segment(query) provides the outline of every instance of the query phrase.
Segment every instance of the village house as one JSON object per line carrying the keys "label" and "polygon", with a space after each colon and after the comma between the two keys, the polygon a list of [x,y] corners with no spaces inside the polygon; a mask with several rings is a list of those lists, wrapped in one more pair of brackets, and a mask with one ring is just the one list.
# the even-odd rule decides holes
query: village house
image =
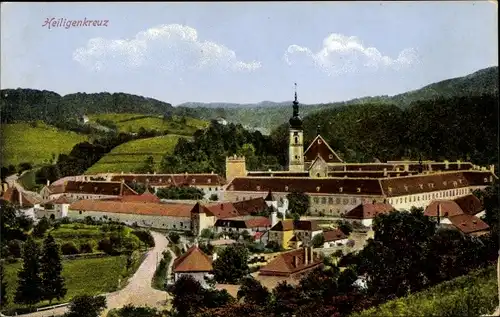
{"label": "village house", "polygon": [[222,200],[222,194],[225,181],[221,176],[213,173],[187,174],[189,173],[181,174],[125,174],[100,174],[98,175],[112,181],[123,181],[127,183],[140,183],[147,184],[156,190],[161,188],[178,187],[186,186],[200,189],[204,194],[204,199],[208,199],[213,195],[217,196],[218,200]]}
{"label": "village house", "polygon": [[53,184],[49,186],[45,186],[40,193],[45,200],[52,200],[64,195],[73,199],[94,199],[115,198],[127,195],[137,195],[137,193],[123,182],[109,181],[65,181],[62,183]]}
{"label": "village house", "polygon": [[219,219],[215,222],[215,232],[220,233],[238,232],[241,233],[245,231],[250,235],[253,236],[258,232],[264,232],[268,230],[271,226],[271,221],[268,217],[250,216],[239,216],[239,217]]}
{"label": "village house", "polygon": [[36,219],[36,212],[40,207],[41,202],[38,198],[31,195],[14,186],[15,187],[8,187],[3,193],[1,199],[9,202],[15,206],[19,212],[33,219]]}
{"label": "village house", "polygon": [[69,206],[68,217],[72,219],[83,219],[88,216],[96,220],[104,220],[122,222],[128,225],[132,225],[136,224],[141,227],[171,230],[186,231],[191,231],[191,215],[192,205],[180,204],[169,204],[145,202],[131,202],[121,201],[114,199],[109,199],[105,200],[81,200],[74,203]]}
{"label": "village house", "polygon": [[387,214],[394,211],[396,209],[389,204],[385,203],[364,203],[360,204],[349,211],[344,215],[344,219],[352,224],[362,225],[366,227],[371,227],[375,217],[382,214]]}
{"label": "village house", "polygon": [[310,246],[313,238],[317,235],[322,233],[322,229],[318,225],[317,221],[311,220],[281,220],[269,230],[269,242],[273,241],[285,249],[301,247],[301,245],[306,246]]}
{"label": "village house", "polygon": [[174,282],[177,282],[182,276],[187,275],[192,277],[201,284],[203,288],[208,288],[207,278],[211,277],[210,273],[213,271],[212,261],[215,260],[215,256],[214,259],[207,255],[195,244],[190,248],[182,255],[174,260],[172,271],[174,275]]}
{"label": "village house", "polygon": [[323,248],[333,248],[333,247],[346,245],[349,240],[348,237],[342,230],[338,229],[333,229],[335,230],[331,230],[325,231],[323,233],[324,239]]}
{"label": "village house", "polygon": [[36,209],[36,217],[41,218],[46,217],[52,219],[58,219],[63,218],[68,216],[69,207],[75,200],[63,195],[53,200],[43,203],[40,208]]}
{"label": "village house", "polygon": [[304,248],[301,248],[291,251],[278,254],[277,256],[266,265],[259,269],[258,278],[260,281],[264,281],[269,277],[277,277],[282,278],[283,281],[288,280],[298,280],[314,269],[323,265],[323,262],[319,254],[315,253],[311,247]]}

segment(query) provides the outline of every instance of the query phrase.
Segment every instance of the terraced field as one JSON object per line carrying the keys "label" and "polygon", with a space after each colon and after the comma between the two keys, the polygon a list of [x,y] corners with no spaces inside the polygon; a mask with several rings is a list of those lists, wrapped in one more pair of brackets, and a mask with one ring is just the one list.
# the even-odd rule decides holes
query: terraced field
{"label": "terraced field", "polygon": [[168,153],[172,153],[179,138],[189,138],[189,137],[178,135],[165,135],[151,138],[136,140],[125,143],[115,148],[109,153],[99,160],[99,161],[86,171],[86,174],[113,172],[133,172],[142,166],[148,156],[152,156],[156,165],[158,167],[163,156]]}
{"label": "terraced field", "polygon": [[109,121],[115,124],[119,132],[124,132],[137,133],[141,127],[147,130],[167,131],[172,134],[187,135],[192,135],[197,130],[207,127],[209,122],[198,119],[185,117],[185,123],[182,118],[175,116],[167,120],[165,120],[160,116],[124,113],[125,114],[112,113],[107,114],[99,114],[89,115],[89,119],[91,122],[104,121]]}
{"label": "terraced field", "polygon": [[88,136],[70,131],[60,130],[54,127],[38,121],[36,124],[25,123],[3,124],[0,126],[1,138],[1,151],[2,165],[7,166],[11,164],[16,165],[24,162],[28,162],[36,165],[50,162],[53,154],[57,157],[60,153],[69,153],[75,144],[89,140]]}

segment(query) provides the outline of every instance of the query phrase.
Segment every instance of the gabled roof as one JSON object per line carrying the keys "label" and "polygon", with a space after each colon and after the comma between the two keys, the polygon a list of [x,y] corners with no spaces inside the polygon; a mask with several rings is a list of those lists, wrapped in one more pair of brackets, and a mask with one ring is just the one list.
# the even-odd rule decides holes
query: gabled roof
{"label": "gabled roof", "polygon": [[385,203],[364,203],[355,207],[347,212],[344,216],[345,218],[354,219],[371,219],[375,218],[378,214],[386,214],[394,211],[394,207],[392,205]]}
{"label": "gabled roof", "polygon": [[193,206],[193,207],[191,211],[192,214],[206,214],[209,216],[213,216],[212,212],[206,207],[198,202]]}
{"label": "gabled roof", "polygon": [[[270,262],[259,270],[260,275],[288,276],[297,273],[306,269],[311,269],[318,266],[322,265],[322,261],[318,254],[316,254],[309,248],[301,248],[288,252],[279,254]],[[306,252],[308,253],[307,256],[308,262],[305,261],[306,257]]]}
{"label": "gabled roof", "polygon": [[280,220],[278,223],[273,226],[270,230],[273,231],[290,231],[294,229],[294,227],[293,220]]}
{"label": "gabled roof", "polygon": [[250,228],[267,227],[271,227],[271,222],[269,218],[265,217],[257,216],[258,217],[252,216],[239,216],[239,217],[220,219],[217,220],[213,226],[218,227],[243,228]]}
{"label": "gabled roof", "polygon": [[484,208],[480,200],[475,195],[471,194],[465,196],[454,199],[454,200],[462,210],[465,213],[474,215],[484,210]]}
{"label": "gabled roof", "polygon": [[453,225],[459,230],[466,234],[478,232],[485,231],[489,230],[489,226],[483,221],[479,218],[473,215],[465,214],[459,214],[461,215],[456,215],[448,218]]}
{"label": "gabled roof", "polygon": [[2,199],[8,201],[13,204],[18,206],[27,207],[32,207],[36,204],[40,203],[39,199],[36,198],[29,195],[24,192],[20,191],[15,187],[9,187],[3,194],[1,198]]}
{"label": "gabled roof", "polygon": [[309,146],[304,152],[304,161],[311,161],[315,160],[317,156],[321,156],[327,163],[341,163],[343,162],[340,158],[320,135],[318,134],[314,140],[313,140]]}
{"label": "gabled roof", "polygon": [[235,208],[232,203],[228,202],[221,202],[223,203],[218,203],[204,206],[209,210],[209,212],[213,215],[218,219],[222,219],[234,217],[239,216],[238,212]]}
{"label": "gabled roof", "polygon": [[271,190],[270,189],[267,195],[264,200],[267,202],[272,202],[276,200],[274,198]]}
{"label": "gabled roof", "polygon": [[244,200],[232,203],[239,215],[251,215],[249,214],[260,212],[264,210],[268,207],[266,202],[265,202],[264,198],[260,197],[251,199],[247,200]]}
{"label": "gabled roof", "polygon": [[159,216],[190,218],[191,216],[192,205],[182,204],[166,204],[142,202],[126,202],[115,200],[80,200],[68,206],[70,210],[85,211],[93,211],[113,213],[134,214],[140,215]]}
{"label": "gabled roof", "polygon": [[315,220],[296,220],[298,221],[293,221],[293,226],[294,230],[311,231],[317,231],[321,230],[318,225],[318,222]]}
{"label": "gabled roof", "polygon": [[65,195],[62,195],[56,199],[48,202],[48,203],[53,204],[70,204],[74,201],[70,199],[70,198]]}
{"label": "gabled roof", "polygon": [[114,181],[118,181],[146,183],[152,186],[183,186],[188,185],[219,186],[225,184],[225,180],[217,174],[212,173],[190,174],[184,173],[186,174],[119,174],[113,175],[111,179]]}
{"label": "gabled roof", "polygon": [[[104,181],[68,181],[63,187],[62,192],[65,193],[83,194],[96,195],[123,196],[126,195],[139,195],[134,190],[122,182],[118,182],[114,181],[110,182]],[[50,188],[50,190],[53,194],[55,188]]]}
{"label": "gabled roof", "polygon": [[425,216],[433,217],[437,217],[439,213],[439,217],[450,217],[463,214],[463,212],[459,205],[455,201],[449,200],[434,200],[427,206],[424,212]]}
{"label": "gabled roof", "polygon": [[326,231],[323,232],[324,240],[326,242],[332,242],[340,240],[343,240],[348,238],[341,229],[334,229],[334,230],[330,230]]}
{"label": "gabled roof", "polygon": [[160,203],[161,199],[157,197],[157,196],[153,194],[147,189],[146,190],[143,194],[139,195],[126,195],[121,197],[121,201],[128,202],[141,202]]}
{"label": "gabled roof", "polygon": [[173,272],[179,273],[198,272],[209,272],[213,270],[212,259],[202,251],[200,250],[198,246],[194,245],[185,253],[179,257],[174,260],[173,267]]}

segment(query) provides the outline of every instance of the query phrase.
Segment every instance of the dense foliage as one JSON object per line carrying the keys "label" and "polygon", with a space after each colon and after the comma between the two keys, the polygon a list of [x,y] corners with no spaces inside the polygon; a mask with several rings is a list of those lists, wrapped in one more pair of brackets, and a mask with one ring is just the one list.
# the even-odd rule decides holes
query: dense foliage
{"label": "dense foliage", "polygon": [[278,154],[276,146],[270,138],[262,135],[260,132],[250,132],[246,130],[240,125],[236,125],[230,124],[225,126],[213,121],[208,129],[202,130],[198,130],[193,137],[193,142],[181,138],[178,142],[173,153],[164,157],[161,163],[161,172],[166,173],[182,173],[186,172],[190,173],[213,172],[223,175],[225,170],[225,162],[226,156],[241,155],[245,155],[246,159],[247,169],[252,170],[267,170],[268,168],[281,169],[280,165],[284,165],[285,161],[279,162],[275,159]]}
{"label": "dense foliage", "polygon": [[193,187],[186,186],[177,187],[163,188],[158,189],[156,195],[161,199],[185,200],[199,200],[203,199],[204,195],[203,191],[197,188]]}
{"label": "dense foliage", "polygon": [[213,273],[216,280],[219,283],[236,284],[249,273],[248,261],[249,255],[248,249],[244,246],[239,244],[235,244],[227,247],[222,250],[213,264]]}
{"label": "dense foliage", "polygon": [[93,296],[84,295],[80,296],[77,296],[72,299],[69,306],[69,312],[68,312],[62,316],[66,317],[99,317],[101,313],[107,306],[105,296]]}
{"label": "dense foliage", "polygon": [[[467,97],[440,98],[412,103],[410,107],[402,109],[393,104],[373,103],[347,106],[329,109],[311,114],[304,118],[304,136],[306,145],[314,139],[319,123],[321,134],[333,149],[347,162],[372,162],[377,159],[383,161],[405,158],[416,160],[467,160],[481,165],[498,163],[498,94]],[[288,126],[284,124],[272,132],[272,139],[280,148],[284,156],[288,145]]]}

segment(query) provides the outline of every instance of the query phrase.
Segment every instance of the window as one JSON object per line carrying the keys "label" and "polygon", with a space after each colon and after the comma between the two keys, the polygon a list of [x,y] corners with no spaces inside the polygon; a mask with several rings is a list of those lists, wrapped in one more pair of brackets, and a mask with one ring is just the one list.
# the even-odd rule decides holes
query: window
{"label": "window", "polygon": [[324,197],[322,197],[321,202],[322,204],[326,204],[326,198]]}
{"label": "window", "polygon": [[333,159],[333,154],[329,154],[329,159]]}
{"label": "window", "polygon": [[346,198],[343,199],[343,204],[345,205],[349,204],[349,200]]}
{"label": "window", "polygon": [[356,204],[356,198],[352,198],[351,202],[352,204]]}
{"label": "window", "polygon": [[298,144],[298,137],[294,137],[295,144]]}
{"label": "window", "polygon": [[261,187],[259,186],[256,187],[258,192],[259,190],[260,192]]}
{"label": "window", "polygon": [[328,198],[328,202],[330,205],[333,204],[333,199],[334,198],[330,197]]}
{"label": "window", "polygon": [[207,183],[211,184],[209,183],[211,183],[211,179],[209,179],[211,178],[207,179]]}
{"label": "window", "polygon": [[82,213],[81,209],[79,212],[80,216]]}
{"label": "window", "polygon": [[320,187],[318,185],[316,188],[317,193],[318,192],[320,191]]}
{"label": "window", "polygon": [[318,204],[319,202],[319,198],[318,197],[314,197],[313,201],[314,199],[314,203]]}
{"label": "window", "polygon": [[340,198],[336,198],[336,204],[340,204],[341,203],[341,199]]}
{"label": "window", "polygon": [[299,156],[295,155],[295,159],[298,159],[298,157]]}
{"label": "window", "polygon": [[285,191],[288,191],[289,187],[288,189],[288,186],[285,186]]}
{"label": "window", "polygon": [[195,183],[195,179],[193,177],[192,181],[193,185]]}
{"label": "window", "polygon": [[319,144],[322,144],[321,138],[320,140],[319,138],[317,143]]}
{"label": "window", "polygon": [[213,188],[209,187],[209,191],[213,190],[211,189]]}

